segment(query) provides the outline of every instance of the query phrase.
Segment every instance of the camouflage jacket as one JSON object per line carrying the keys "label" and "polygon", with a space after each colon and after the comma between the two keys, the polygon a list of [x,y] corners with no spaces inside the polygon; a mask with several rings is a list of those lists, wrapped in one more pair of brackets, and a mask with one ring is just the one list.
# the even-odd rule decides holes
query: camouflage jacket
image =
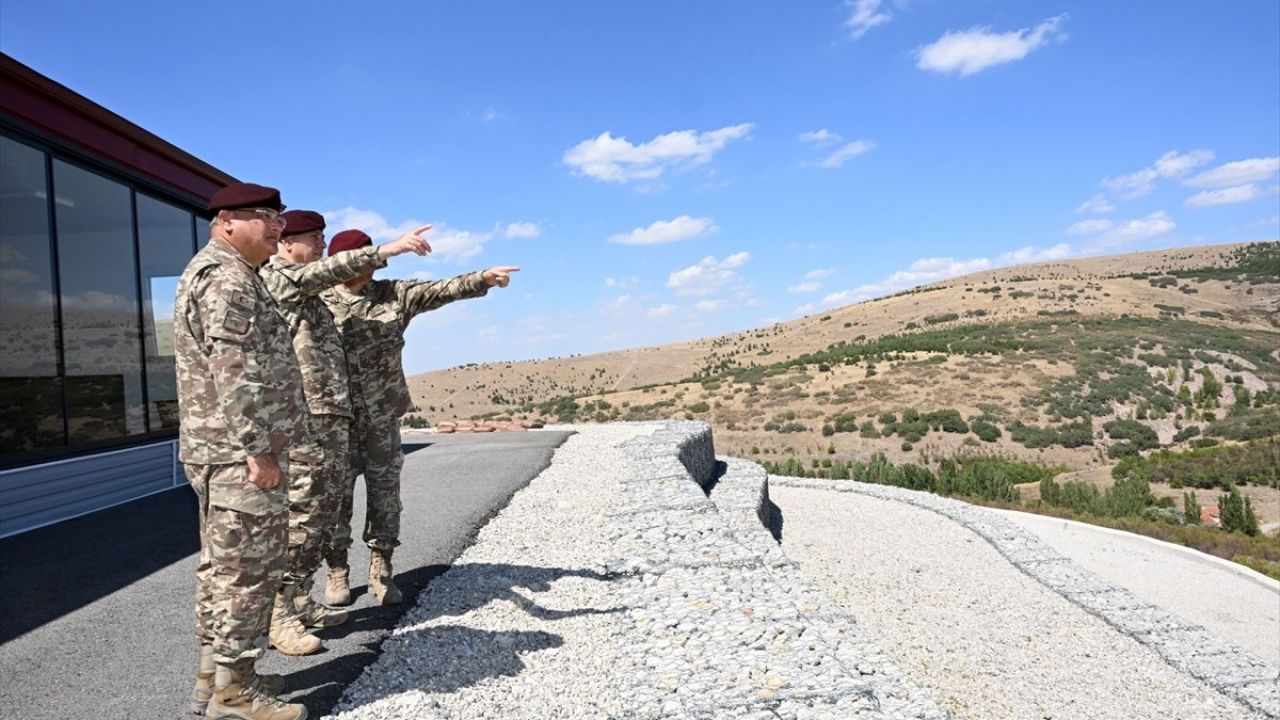
{"label": "camouflage jacket", "polygon": [[269,292],[243,256],[227,242],[214,237],[188,264],[178,283],[174,311],[174,341],[179,411],[179,459],[188,464],[227,464],[241,462],[249,455],[284,452],[288,447],[307,441],[301,378],[288,331]]}
{"label": "camouflage jacket", "polygon": [[301,372],[305,399],[310,413],[353,417],[349,389],[345,354],[340,336],[331,313],[319,296],[321,292],[370,270],[385,267],[386,262],[380,258],[376,247],[367,247],[340,253],[327,259],[305,264],[291,263],[275,255],[258,270],[263,282],[278,304],[278,308],[288,327]]}
{"label": "camouflage jacket", "polygon": [[413,317],[456,300],[485,296],[489,290],[479,271],[446,280],[434,281],[372,281],[353,294],[340,287],[327,290],[321,296],[332,312],[346,349],[353,404],[356,420],[393,420],[404,415],[412,403],[402,365],[405,330]]}

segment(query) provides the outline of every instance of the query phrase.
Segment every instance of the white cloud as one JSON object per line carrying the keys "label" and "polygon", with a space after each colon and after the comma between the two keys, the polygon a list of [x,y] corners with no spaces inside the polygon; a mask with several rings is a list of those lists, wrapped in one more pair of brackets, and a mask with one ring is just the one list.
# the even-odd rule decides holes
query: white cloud
{"label": "white cloud", "polygon": [[1157,171],[1153,168],[1146,168],[1137,172],[1112,178],[1104,178],[1101,183],[1106,188],[1122,199],[1133,199],[1148,194],[1154,188],[1154,182],[1158,177]]}
{"label": "white cloud", "polygon": [[1076,213],[1090,212],[1099,213],[1106,213],[1114,211],[1115,207],[1103,194],[1097,194],[1074,209]]}
{"label": "white cloud", "polygon": [[487,123],[498,119],[500,115],[493,106],[488,106],[482,115],[483,121]]}
{"label": "white cloud", "polygon": [[821,147],[833,144],[842,140],[841,136],[824,128],[819,130],[802,133],[797,137],[800,141]]}
{"label": "white cloud", "polygon": [[1201,192],[1188,198],[1184,204],[1193,207],[1201,207],[1231,204],[1250,201],[1263,196],[1263,190],[1257,184],[1251,183],[1243,185]]}
{"label": "white cloud", "polygon": [[1109,219],[1089,219],[1083,220],[1072,225],[1065,230],[1065,234],[1070,235],[1092,235],[1110,230],[1115,224]]}
{"label": "white cloud", "polygon": [[898,271],[878,281],[863,284],[853,288],[829,293],[817,303],[806,304],[795,309],[796,314],[807,314],[818,309],[859,302],[897,292],[913,287],[999,267],[1061,259],[1081,254],[1066,243],[1062,243],[1049,247],[1027,246],[1001,254],[994,260],[987,258],[958,259],[949,257],[925,258],[915,261],[905,270]]}
{"label": "white cloud", "polygon": [[1061,243],[1051,247],[1045,248],[1033,246],[1028,246],[999,255],[995,262],[995,266],[1001,266],[1015,265],[1063,259],[1076,254],[1068,243]]}
{"label": "white cloud", "polygon": [[504,236],[509,239],[520,238],[535,238],[541,235],[541,229],[536,223],[528,222],[519,222],[507,224],[503,232]]}
{"label": "white cloud", "polygon": [[917,68],[945,73],[957,73],[963,76],[971,75],[993,66],[1023,59],[1032,51],[1054,41],[1063,41],[1068,37],[1059,29],[1067,15],[1059,15],[1041,23],[1033,29],[1023,29],[1002,33],[993,32],[988,28],[976,27],[963,31],[945,33],[940,39],[918,51]]}
{"label": "white cloud", "polygon": [[1183,176],[1193,168],[1212,160],[1214,155],[1210,150],[1198,149],[1181,155],[1177,150],[1167,152],[1155,161],[1153,165],[1133,173],[1112,178],[1104,178],[1101,184],[1122,199],[1133,199],[1148,194],[1153,189],[1155,181],[1160,178],[1174,178]]}
{"label": "white cloud", "polygon": [[825,278],[838,272],[837,268],[819,268],[806,273],[804,277],[809,280],[820,280]]}
{"label": "white cloud", "polygon": [[707,313],[723,309],[726,305],[727,301],[721,299],[719,300],[706,300],[700,301],[695,304],[695,309],[699,312]]}
{"label": "white cloud", "polygon": [[711,295],[739,278],[735,270],[750,259],[749,253],[741,252],[719,260],[712,256],[707,256],[696,264],[673,272],[669,275],[666,285],[680,295],[688,296]]}
{"label": "white cloud", "polygon": [[678,131],[661,135],[646,143],[634,145],[622,137],[615,138],[607,131],[594,138],[581,142],[564,153],[563,162],[573,168],[576,173],[601,181],[626,183],[631,180],[652,180],[660,177],[667,168],[685,168],[705,164],[730,142],[747,136],[753,127],[749,122],[706,132]]}
{"label": "white cloud", "polygon": [[1213,187],[1236,186],[1265,181],[1280,170],[1280,157],[1270,157],[1268,158],[1255,158],[1226,163],[1216,168],[1200,173],[1187,181],[1188,186]]}
{"label": "white cloud", "polygon": [[675,313],[678,309],[677,305],[670,304],[663,304],[646,311],[646,316],[650,318],[660,318],[667,317]]}
{"label": "white cloud", "polygon": [[880,9],[881,0],[846,0],[846,5],[850,10],[850,15],[844,24],[849,30],[851,39],[857,40],[872,28],[888,23],[893,17],[891,13]]}
{"label": "white cloud", "polygon": [[606,311],[619,311],[629,306],[632,296],[628,294],[623,294],[611,300],[606,300],[601,303],[602,309]]}
{"label": "white cloud", "polygon": [[1155,169],[1161,177],[1170,178],[1182,177],[1192,169],[1214,159],[1214,152],[1204,149],[1198,149],[1185,154],[1180,154],[1176,151],[1167,152],[1156,161]]}
{"label": "white cloud", "polygon": [[821,283],[814,281],[805,281],[789,287],[787,289],[788,292],[800,294],[815,292],[821,288]]}
{"label": "white cloud", "polygon": [[621,278],[608,277],[605,279],[604,286],[608,288],[627,288],[636,285],[639,281],[638,277],[632,276]]}
{"label": "white cloud", "polygon": [[1090,243],[1092,249],[1105,248],[1112,248],[1159,235],[1172,231],[1177,226],[1164,211],[1158,211],[1143,218],[1130,220],[1119,225],[1100,236]]}
{"label": "white cloud", "polygon": [[874,148],[874,143],[860,139],[844,145],[815,164],[820,167],[830,169],[839,168],[849,160]]}
{"label": "white cloud", "polygon": [[668,221],[657,221],[645,228],[637,228],[628,233],[614,235],[608,238],[608,242],[627,245],[649,245],[680,241],[714,233],[719,230],[711,218],[694,218],[687,215],[683,215]]}
{"label": "white cloud", "polygon": [[[350,207],[323,212],[327,224],[326,232],[330,235],[348,229],[359,229],[366,233],[377,243],[393,240],[402,234],[427,223],[416,219],[408,219],[393,225],[377,212]],[[443,223],[435,223],[432,229],[423,235],[432,248],[431,257],[458,262],[482,252],[485,243],[492,239],[493,233],[482,233],[450,228]]]}
{"label": "white cloud", "polygon": [[0,268],[0,281],[6,284],[16,285],[17,284],[33,284],[38,282],[39,278],[33,273],[27,270],[19,268]]}

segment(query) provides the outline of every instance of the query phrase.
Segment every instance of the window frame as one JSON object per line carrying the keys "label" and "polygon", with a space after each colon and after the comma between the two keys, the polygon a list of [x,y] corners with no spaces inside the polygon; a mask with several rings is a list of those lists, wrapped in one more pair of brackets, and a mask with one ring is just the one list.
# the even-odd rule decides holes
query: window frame
{"label": "window frame", "polygon": [[[141,268],[143,262],[138,223],[137,196],[139,192],[191,214],[190,256],[194,256],[200,249],[199,230],[201,222],[209,222],[202,199],[174,191],[118,164],[91,155],[75,147],[29,129],[0,116],[0,135],[44,154],[44,163],[50,250],[55,308],[57,371],[61,394],[63,445],[0,455],[0,469],[32,465],[177,438],[178,428],[152,430],[146,356],[146,327],[144,315]],[[137,339],[141,372],[144,432],[91,441],[69,442],[70,437],[63,311],[63,293],[59,254],[60,249],[55,202],[54,159],[123,186],[128,190],[131,219],[131,239],[134,255],[134,297],[138,310]]]}

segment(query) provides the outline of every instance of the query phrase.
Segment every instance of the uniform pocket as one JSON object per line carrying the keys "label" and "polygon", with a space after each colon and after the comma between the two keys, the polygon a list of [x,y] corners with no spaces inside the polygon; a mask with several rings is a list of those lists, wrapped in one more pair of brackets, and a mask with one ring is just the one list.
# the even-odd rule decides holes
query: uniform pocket
{"label": "uniform pocket", "polygon": [[257,516],[286,512],[287,474],[276,488],[265,490],[250,481],[247,466],[241,462],[236,464],[217,466],[210,475],[208,483],[209,505]]}

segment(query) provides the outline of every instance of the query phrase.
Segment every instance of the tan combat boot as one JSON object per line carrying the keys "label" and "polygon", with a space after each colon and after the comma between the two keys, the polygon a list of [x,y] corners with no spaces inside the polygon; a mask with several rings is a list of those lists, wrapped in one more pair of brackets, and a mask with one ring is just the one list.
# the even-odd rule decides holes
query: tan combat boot
{"label": "tan combat boot", "polygon": [[[200,648],[197,675],[190,708],[191,713],[197,715],[205,715],[207,707],[213,694],[216,669],[213,646],[202,644]],[[259,683],[271,694],[278,694],[284,690],[283,676],[275,674],[255,675],[255,680]]]}
{"label": "tan combat boot", "polygon": [[208,704],[212,696],[216,665],[214,661],[212,645],[201,644],[200,648],[195,686],[193,691],[190,712],[196,715],[204,715]]}
{"label": "tan combat boot", "polygon": [[374,548],[371,552],[371,559],[368,585],[370,593],[384,605],[399,604],[402,600],[402,595],[395,583],[391,561],[392,550],[382,550]]}
{"label": "tan combat boot", "polygon": [[322,650],[322,642],[318,637],[309,633],[297,616],[293,598],[298,588],[292,586],[284,586],[276,596],[272,612],[269,634],[270,644],[283,654],[294,656],[312,655]]}
{"label": "tan combat boot", "polygon": [[297,616],[304,626],[310,628],[322,628],[338,626],[346,622],[349,614],[345,610],[328,608],[316,602],[311,595],[313,577],[309,577],[299,589],[294,599],[294,605]]}
{"label": "tan combat boot", "polygon": [[349,568],[344,557],[341,562],[329,561],[324,599],[325,603],[329,605],[349,605],[352,600],[349,585]]}
{"label": "tan combat boot", "polygon": [[206,708],[206,715],[217,720],[306,720],[308,713],[304,705],[286,703],[278,699],[275,693],[268,689],[262,679],[254,674],[252,661],[242,661],[231,666],[219,665],[216,670],[212,696]]}

